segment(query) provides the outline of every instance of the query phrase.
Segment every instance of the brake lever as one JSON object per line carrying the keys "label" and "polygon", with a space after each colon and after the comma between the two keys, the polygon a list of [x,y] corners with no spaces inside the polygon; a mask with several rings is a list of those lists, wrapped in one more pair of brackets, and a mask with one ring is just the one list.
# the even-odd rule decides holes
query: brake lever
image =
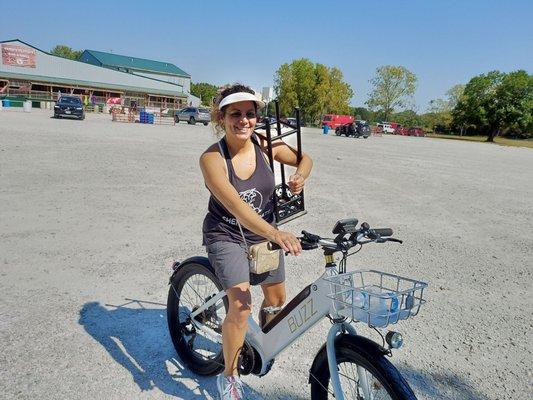
{"label": "brake lever", "polygon": [[302,239],[308,242],[312,242],[316,243],[320,240],[320,236],[313,234],[310,233],[304,230],[301,231],[303,232],[301,232],[303,236],[299,239]]}

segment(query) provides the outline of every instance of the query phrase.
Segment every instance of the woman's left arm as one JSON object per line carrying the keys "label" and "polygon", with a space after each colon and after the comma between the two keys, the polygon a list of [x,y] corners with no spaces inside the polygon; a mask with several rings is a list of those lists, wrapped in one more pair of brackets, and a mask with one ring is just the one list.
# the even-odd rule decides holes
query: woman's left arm
{"label": "woman's left arm", "polygon": [[294,174],[292,174],[287,182],[292,193],[299,194],[302,190],[305,184],[306,179],[309,177],[313,164],[312,160],[306,153],[302,153],[302,157],[298,163],[297,151],[280,140],[273,143],[273,156],[275,160],[283,164],[295,167],[297,168]]}

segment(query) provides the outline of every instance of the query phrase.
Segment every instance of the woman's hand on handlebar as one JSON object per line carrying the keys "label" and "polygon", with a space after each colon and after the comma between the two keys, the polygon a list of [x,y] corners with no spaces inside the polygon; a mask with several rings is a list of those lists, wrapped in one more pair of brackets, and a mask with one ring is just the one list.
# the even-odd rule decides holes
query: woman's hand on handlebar
{"label": "woman's hand on handlebar", "polygon": [[294,256],[300,255],[302,248],[299,240],[296,236],[289,232],[279,230],[275,230],[271,236],[270,241],[274,242],[282,248],[284,252],[289,253]]}

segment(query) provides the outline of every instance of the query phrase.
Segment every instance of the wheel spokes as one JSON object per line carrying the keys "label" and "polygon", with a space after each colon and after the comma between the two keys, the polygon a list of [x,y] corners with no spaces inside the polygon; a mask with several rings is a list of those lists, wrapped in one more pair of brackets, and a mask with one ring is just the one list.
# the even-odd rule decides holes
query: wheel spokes
{"label": "wheel spokes", "polygon": [[[345,396],[346,400],[350,399],[361,400],[371,400],[392,399],[386,390],[376,377],[371,372],[360,366],[351,362],[343,362],[338,365],[338,372],[342,390]],[[328,389],[331,394],[331,398],[334,398],[333,391]]]}
{"label": "wheel spokes", "polygon": [[[221,345],[212,339],[205,333],[200,330],[196,330],[190,319],[190,313],[201,306],[211,297],[215,296],[220,291],[211,279],[203,274],[196,274],[188,277],[181,289],[180,293],[176,293],[179,302],[178,315],[178,322],[181,326],[181,330],[185,341],[190,351],[203,358],[208,359],[215,358],[221,351]],[[199,320],[208,327],[220,333],[221,331],[221,324],[225,316],[224,302],[222,299],[198,315],[195,319]]]}

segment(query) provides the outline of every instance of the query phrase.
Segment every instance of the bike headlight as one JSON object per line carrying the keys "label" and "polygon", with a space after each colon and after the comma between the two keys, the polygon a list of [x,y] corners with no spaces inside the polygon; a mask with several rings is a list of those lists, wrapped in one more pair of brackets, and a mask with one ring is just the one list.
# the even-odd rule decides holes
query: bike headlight
{"label": "bike headlight", "polygon": [[403,344],[403,337],[401,333],[392,331],[389,331],[386,335],[385,339],[389,346],[396,349],[400,348]]}

